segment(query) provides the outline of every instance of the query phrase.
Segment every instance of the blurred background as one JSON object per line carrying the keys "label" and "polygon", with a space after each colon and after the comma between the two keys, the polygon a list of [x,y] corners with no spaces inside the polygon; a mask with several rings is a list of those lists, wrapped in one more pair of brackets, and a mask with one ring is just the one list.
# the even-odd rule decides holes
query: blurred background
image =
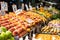
{"label": "blurred background", "polygon": [[8,3],[8,7],[9,11],[12,11],[12,5],[15,4],[16,4],[18,9],[20,9],[22,5],[22,2],[25,6],[25,4],[29,5],[29,1],[30,2],[32,6],[36,6],[41,4],[42,3],[44,4],[41,6],[45,6],[46,4],[46,2],[44,1],[50,2],[54,3],[53,2],[58,4],[53,6],[57,7],[56,8],[60,10],[60,0],[0,0],[0,2],[3,1],[7,2]]}

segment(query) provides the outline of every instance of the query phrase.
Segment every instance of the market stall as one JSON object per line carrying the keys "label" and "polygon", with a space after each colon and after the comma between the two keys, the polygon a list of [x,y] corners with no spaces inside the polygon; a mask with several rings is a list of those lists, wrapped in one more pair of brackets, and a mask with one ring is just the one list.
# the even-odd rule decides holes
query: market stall
{"label": "market stall", "polygon": [[[27,10],[22,9],[24,8],[24,6],[23,8],[24,4],[22,4],[22,8],[20,9],[18,9],[16,4],[12,4],[12,6],[11,4],[12,8],[10,8],[14,10],[10,12],[7,11],[9,10],[8,7],[10,6],[6,5],[9,3],[3,1],[2,3],[1,1],[1,5],[0,18],[0,40],[60,40],[60,10],[56,9],[58,8],[53,7],[53,4],[56,5],[53,3],[50,3],[46,1],[40,1],[38,1],[42,3],[35,3],[39,5],[32,6],[34,5],[31,5],[31,3],[29,3],[29,7],[26,3],[25,5]],[[47,5],[42,4],[45,2],[46,4]]]}

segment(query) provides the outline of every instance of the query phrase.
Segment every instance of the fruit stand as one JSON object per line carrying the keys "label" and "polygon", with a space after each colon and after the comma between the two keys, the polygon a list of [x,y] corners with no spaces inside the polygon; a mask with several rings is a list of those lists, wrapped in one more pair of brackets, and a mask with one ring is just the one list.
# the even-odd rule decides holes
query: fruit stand
{"label": "fruit stand", "polygon": [[[0,40],[60,40],[60,11],[54,7],[50,8],[50,7],[43,6],[45,7],[41,6],[39,6],[41,7],[36,9],[35,7],[30,8],[32,9],[30,10],[29,8],[26,12],[26,10],[21,10],[23,11],[19,10],[21,11],[18,10],[14,12],[10,12],[5,14],[6,15],[0,15]],[[3,10],[3,12],[4,12],[4,11]],[[17,11],[18,11],[18,12],[17,13]]]}

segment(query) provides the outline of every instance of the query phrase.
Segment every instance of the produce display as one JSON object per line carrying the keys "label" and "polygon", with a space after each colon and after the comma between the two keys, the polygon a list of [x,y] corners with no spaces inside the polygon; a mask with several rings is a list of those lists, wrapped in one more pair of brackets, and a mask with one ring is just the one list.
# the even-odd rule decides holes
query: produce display
{"label": "produce display", "polygon": [[19,37],[20,37],[27,33],[28,32],[24,29],[27,29],[29,26],[26,21],[25,23],[24,21],[19,19],[20,18],[17,18],[15,14],[10,14],[12,15],[8,14],[4,15],[6,16],[1,16],[0,21],[0,25],[1,25],[5,27],[6,27],[6,29],[12,32],[13,36],[15,36],[19,35]]}
{"label": "produce display", "polygon": [[16,15],[15,13],[11,12],[10,13],[0,17],[0,25],[6,27],[6,29],[12,32],[13,36],[17,36],[21,37],[30,31],[30,30],[33,25],[35,25],[40,22],[44,22],[47,21],[44,17],[39,15],[39,14],[33,12],[27,11],[29,12],[22,11],[24,12],[19,13],[21,14]]}
{"label": "produce display", "polygon": [[36,35],[36,40],[60,40],[60,36],[56,35],[52,35],[46,34],[40,34]]}
{"label": "produce display", "polygon": [[60,14],[54,14],[52,17],[52,19],[60,19]]}
{"label": "produce display", "polygon": [[40,9],[38,10],[32,10],[35,12],[42,16],[43,16],[48,19],[53,15],[49,12],[47,11],[49,10],[45,10],[44,7],[40,7]]}
{"label": "produce display", "polygon": [[49,18],[53,15],[50,13],[46,10],[45,11],[43,7],[40,7],[40,13],[38,14],[40,14],[46,17],[47,18]]}
{"label": "produce display", "polygon": [[[44,8],[45,7],[39,7],[41,8],[37,10],[33,10],[33,12],[35,12],[41,16],[45,17],[46,19],[51,19],[51,21],[49,21],[49,23],[42,28],[40,32],[40,34],[38,34],[35,36],[36,40],[60,40],[60,35],[59,37],[60,33],[60,15],[59,10],[58,10],[54,8],[49,9],[48,7],[46,11]],[[53,20],[52,21],[52,19],[53,19]],[[47,21],[48,21],[49,20],[47,20]]]}
{"label": "produce display", "polygon": [[48,23],[48,26],[53,27],[60,27],[60,19],[55,19],[57,20],[53,20]]}
{"label": "produce display", "polygon": [[[60,19],[59,18],[60,18],[60,15],[59,12],[56,11],[55,8],[54,11],[51,12],[52,9],[51,10],[45,10],[44,7],[40,7],[37,11],[34,7],[33,10],[25,11],[24,10],[20,12],[18,12],[16,14],[14,12],[9,12],[9,14],[6,14],[3,16],[0,15],[0,25],[1,27],[0,27],[0,40],[14,40],[14,38],[15,36],[18,36],[19,38],[23,37],[26,34],[32,31],[31,31],[34,27],[36,27],[35,31],[36,31],[37,27],[39,28],[42,28],[40,31],[41,31],[41,33],[44,33],[44,34],[38,34],[38,35],[36,35],[36,38],[37,40],[51,40],[55,38],[55,40],[59,40],[60,39],[60,37],[58,35],[60,35]],[[49,22],[49,19],[56,19],[56,20],[53,20]],[[59,34],[55,36],[55,35],[49,35],[49,34]],[[49,22],[48,24],[46,25],[46,22]],[[42,26],[44,26],[43,29]],[[55,14],[55,13],[57,13]],[[43,24],[43,23],[45,23]],[[40,24],[38,25],[38,24]],[[41,27],[40,26],[41,25]],[[4,26],[2,27],[2,26]],[[38,26],[36,27],[36,26]],[[45,33],[47,33],[45,34]],[[7,36],[5,37],[5,36]],[[56,11],[56,12],[55,11]],[[53,13],[54,13],[54,14]],[[58,19],[57,19],[58,18]],[[41,23],[41,24],[40,23]],[[45,26],[46,25],[46,26]],[[7,30],[8,30],[8,31]],[[14,37],[13,36],[14,36]],[[3,38],[3,39],[2,39]]]}
{"label": "produce display", "polygon": [[54,7],[50,8],[48,8],[48,12],[49,11],[53,14],[59,14],[60,11]]}
{"label": "produce display", "polygon": [[5,27],[1,26],[0,29],[0,40],[15,40],[13,36],[12,37],[12,33],[9,31],[7,31],[7,29]]}
{"label": "produce display", "polygon": [[46,33],[57,34],[59,35],[60,33],[60,20],[58,18],[57,20],[53,20],[48,23],[48,26],[43,27],[41,31],[43,32],[41,33]]}
{"label": "produce display", "polygon": [[41,29],[42,33],[46,33],[55,34],[59,34],[60,33],[60,29],[58,28],[51,27],[47,26],[46,25],[43,29],[42,27],[42,31]]}
{"label": "produce display", "polygon": [[56,19],[59,18],[60,20],[60,10],[59,10],[54,7],[50,8],[48,8],[48,10],[51,14],[52,12],[52,19]]}
{"label": "produce display", "polygon": [[30,23],[32,19],[33,20],[35,24],[36,21],[36,23],[40,21],[44,21],[43,22],[48,20],[44,17],[42,16],[41,16],[38,14],[34,12],[30,11],[27,12],[22,14],[20,12],[19,16],[25,18],[25,20],[30,19]]}

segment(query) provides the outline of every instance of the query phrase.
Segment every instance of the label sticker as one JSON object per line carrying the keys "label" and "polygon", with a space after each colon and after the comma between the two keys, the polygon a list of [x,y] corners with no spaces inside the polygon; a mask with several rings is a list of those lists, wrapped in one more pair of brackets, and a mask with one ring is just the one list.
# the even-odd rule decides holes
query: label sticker
{"label": "label sticker", "polygon": [[14,3],[12,6],[13,10],[13,12],[17,11],[17,7]]}
{"label": "label sticker", "polygon": [[5,8],[4,6],[5,11],[8,11],[8,5],[6,1],[5,4]]}
{"label": "label sticker", "polygon": [[33,20],[28,18],[26,21],[29,23],[33,23],[34,21]]}
{"label": "label sticker", "polygon": [[4,11],[5,4],[3,3],[5,2],[1,2],[1,10]]}
{"label": "label sticker", "polygon": [[28,6],[29,5],[25,4],[26,9],[29,10]]}
{"label": "label sticker", "polygon": [[52,40],[56,40],[56,39],[53,35]]}
{"label": "label sticker", "polygon": [[20,14],[22,11],[22,9],[17,9],[19,10],[15,11],[16,15]]}
{"label": "label sticker", "polygon": [[4,11],[8,11],[8,4],[5,2],[1,2],[1,10]]}
{"label": "label sticker", "polygon": [[30,4],[29,6],[30,10],[32,10],[32,6]]}
{"label": "label sticker", "polygon": [[37,6],[37,10],[39,7],[40,6]]}
{"label": "label sticker", "polygon": [[22,2],[22,8],[24,11],[24,4]]}

